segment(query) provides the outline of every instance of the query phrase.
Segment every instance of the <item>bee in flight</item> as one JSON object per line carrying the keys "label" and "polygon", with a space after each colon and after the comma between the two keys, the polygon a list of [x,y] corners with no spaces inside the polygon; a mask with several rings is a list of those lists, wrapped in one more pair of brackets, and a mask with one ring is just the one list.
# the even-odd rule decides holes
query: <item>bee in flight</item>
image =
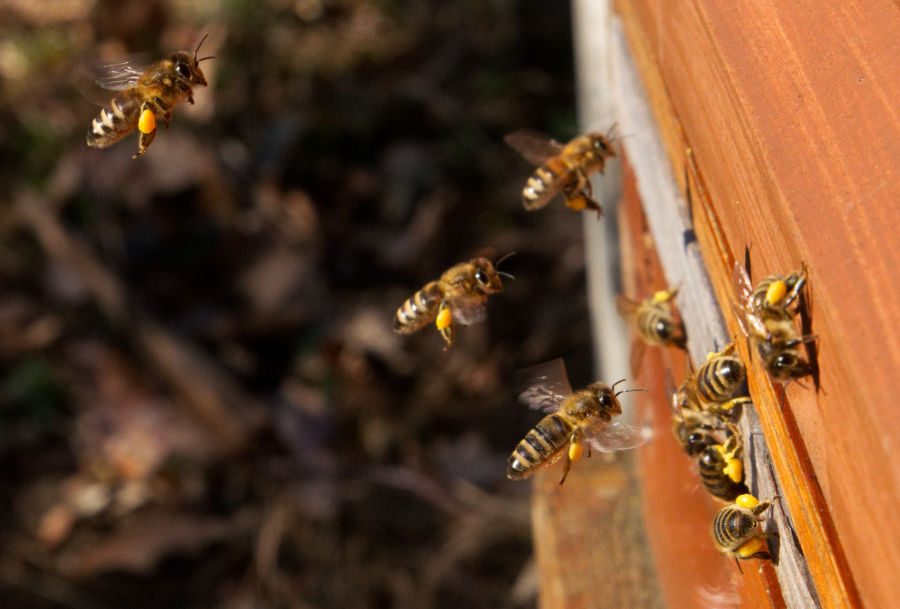
{"label": "bee in flight", "polygon": [[739,325],[762,360],[764,366],[774,380],[781,382],[814,374],[814,366],[801,354],[800,345],[815,340],[815,335],[799,335],[792,317],[797,314],[788,310],[789,305],[796,299],[806,279],[805,269],[788,275],[768,277],[754,289],[744,267],[736,263],[732,273],[736,300],[733,304]]}
{"label": "bee in flight", "polygon": [[712,526],[712,535],[714,543],[718,550],[736,559],[747,559],[756,558],[767,559],[772,558],[766,549],[765,537],[777,537],[777,534],[762,532],[757,525],[766,519],[760,515],[771,507],[772,500],[760,502],[757,498],[749,494],[742,494],[736,498],[734,504],[726,506],[720,510],[714,518]]}
{"label": "bee in flight", "polygon": [[621,414],[622,410],[618,396],[628,391],[643,391],[639,389],[614,390],[624,379],[609,386],[601,382],[594,382],[585,389],[573,393],[569,385],[562,360],[558,359],[539,366],[548,373],[539,377],[518,397],[530,406],[548,413],[518,444],[507,461],[507,477],[511,479],[525,479],[539,468],[554,463],[565,455],[565,465],[560,485],[564,482],[573,463],[580,459],[584,450],[584,443],[588,442],[588,457],[592,446],[601,451],[625,450],[639,446],[648,441],[648,434],[634,426],[612,421],[613,417]]}
{"label": "bee in flight", "polygon": [[634,374],[638,373],[646,345],[663,346],[672,345],[684,350],[686,342],[685,330],[681,320],[677,318],[671,304],[678,292],[676,288],[657,291],[651,296],[641,301],[634,301],[621,294],[617,295],[616,305],[619,315],[631,325],[640,339],[632,344],[631,355],[631,369]]}
{"label": "bee in flight", "polygon": [[[489,295],[503,291],[501,275],[512,278],[510,274],[499,271],[487,258],[479,257],[456,265],[444,272],[438,280],[430,282],[408,299],[398,308],[393,321],[393,330],[398,333],[409,334],[417,331],[433,321],[446,343],[445,349],[451,346],[454,334],[454,321],[464,325],[470,325],[483,321],[486,315],[485,304]],[[498,264],[510,255],[498,260]]]}
{"label": "bee in flight", "polygon": [[127,62],[107,66],[107,73],[95,81],[101,88],[119,91],[112,100],[93,120],[86,137],[88,147],[105,148],[119,141],[136,128],[140,131],[139,150],[132,158],[136,158],[144,153],[155,137],[157,121],[162,121],[165,127],[169,126],[173,108],[183,100],[193,105],[192,87],[196,85],[207,86],[206,79],[198,64],[214,57],[210,56],[197,59],[197,54],[208,33],[201,40],[194,52],[180,51],[152,64],[143,73]]}
{"label": "bee in flight", "polygon": [[542,208],[558,193],[562,192],[567,206],[575,210],[592,209],[602,216],[602,208],[592,197],[592,188],[589,176],[596,172],[603,172],[607,158],[616,156],[610,136],[595,132],[579,136],[564,145],[542,134],[526,130],[519,130],[505,136],[504,141],[526,159],[538,167],[528,180],[522,192],[523,206],[530,211]]}

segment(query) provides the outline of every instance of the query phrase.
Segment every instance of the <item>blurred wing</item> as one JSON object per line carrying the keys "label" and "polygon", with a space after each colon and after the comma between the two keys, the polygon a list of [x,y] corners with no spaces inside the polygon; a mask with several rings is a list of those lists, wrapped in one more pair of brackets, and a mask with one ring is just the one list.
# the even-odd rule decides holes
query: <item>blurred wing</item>
{"label": "blurred wing", "polygon": [[538,132],[527,130],[518,130],[509,134],[504,137],[504,142],[531,163],[535,165],[541,165],[549,158],[558,155],[563,148],[563,145],[549,137]]}
{"label": "blurred wing", "polygon": [[572,392],[562,358],[558,358],[521,370],[518,375],[520,380],[516,385],[527,388],[519,394],[519,399],[531,408],[548,412],[556,411],[559,406]]}
{"label": "blurred wing", "polygon": [[621,294],[616,295],[616,307],[619,314],[622,318],[629,322],[634,315],[639,305],[639,303],[628,298]]}
{"label": "blurred wing", "polygon": [[647,344],[642,338],[636,336],[632,341],[630,355],[630,367],[633,376],[637,377],[640,373],[642,367],[643,359],[646,350]]}
{"label": "blurred wing", "polygon": [[588,440],[593,448],[602,452],[608,452],[632,449],[647,443],[652,437],[652,428],[648,425],[640,427],[618,422],[613,422],[595,431]]}
{"label": "blurred wing", "polygon": [[143,69],[139,69],[131,60],[126,60],[119,62],[105,65],[100,68],[101,75],[93,81],[103,89],[114,90],[123,90],[133,86],[137,83],[143,73]]}
{"label": "blurred wing", "polygon": [[470,303],[460,306],[450,305],[453,316],[456,321],[463,325],[471,325],[482,322],[486,319],[487,313],[485,304],[481,302],[477,303]]}

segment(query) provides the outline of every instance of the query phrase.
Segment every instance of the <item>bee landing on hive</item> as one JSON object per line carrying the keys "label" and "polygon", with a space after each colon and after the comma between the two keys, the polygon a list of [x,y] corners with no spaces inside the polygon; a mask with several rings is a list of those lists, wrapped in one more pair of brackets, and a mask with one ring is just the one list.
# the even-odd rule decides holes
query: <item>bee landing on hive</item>
{"label": "bee landing on hive", "polygon": [[180,51],[174,53],[169,57],[151,64],[146,70],[140,71],[127,62],[107,66],[105,75],[96,80],[96,84],[105,89],[120,91],[93,120],[86,137],[87,146],[99,148],[109,147],[123,138],[136,128],[140,131],[139,148],[133,159],[143,154],[153,141],[160,120],[166,128],[171,120],[173,107],[184,100],[193,105],[193,85],[207,86],[207,81],[198,63],[214,57],[210,56],[198,58],[197,54],[208,33],[201,40],[194,52]]}

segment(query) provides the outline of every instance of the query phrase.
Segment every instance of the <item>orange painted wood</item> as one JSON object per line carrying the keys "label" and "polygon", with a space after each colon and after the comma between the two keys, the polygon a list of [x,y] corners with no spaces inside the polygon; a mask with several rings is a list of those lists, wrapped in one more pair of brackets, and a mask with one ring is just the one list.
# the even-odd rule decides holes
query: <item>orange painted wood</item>
{"label": "orange painted wood", "polygon": [[784,392],[756,367],[749,376],[750,387],[796,529],[823,607],[886,607],[895,605],[900,587],[896,577],[900,556],[900,521],[889,517],[900,503],[900,410],[894,405],[900,358],[900,242],[893,235],[900,213],[900,8],[889,0],[846,0],[840,3],[759,1],[746,3],[615,0],[677,176],[688,162],[695,177],[694,226],[730,330],[737,332],[731,310],[731,263],[749,247],[754,278],[793,270],[805,261],[809,267],[812,329],[819,337],[820,391],[791,384]]}

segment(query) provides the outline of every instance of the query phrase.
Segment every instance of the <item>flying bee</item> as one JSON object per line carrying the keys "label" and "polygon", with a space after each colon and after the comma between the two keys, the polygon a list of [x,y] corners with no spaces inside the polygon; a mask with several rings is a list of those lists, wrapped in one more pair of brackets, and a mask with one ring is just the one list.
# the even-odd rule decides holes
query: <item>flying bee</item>
{"label": "flying bee", "polygon": [[712,444],[704,448],[698,455],[698,464],[701,480],[707,491],[715,497],[728,501],[748,492],[743,482],[743,462],[741,458],[741,450],[737,428],[729,432],[728,440],[723,444]]}
{"label": "flying bee", "polygon": [[684,348],[686,339],[683,324],[677,319],[670,302],[678,294],[678,288],[658,291],[651,296],[639,302],[630,299],[621,294],[617,296],[616,303],[617,309],[621,317],[631,322],[637,333],[647,344],[658,346],[674,345],[680,348]]}
{"label": "flying bee", "polygon": [[799,348],[801,344],[815,340],[815,335],[800,335],[797,331],[792,315],[786,308],[795,299],[805,281],[805,269],[789,275],[769,277],[754,290],[745,269],[736,262],[733,274],[737,301],[733,304],[738,322],[744,334],[749,338],[751,346],[759,355],[766,369],[774,380],[781,382],[814,374],[814,365],[804,357]]}
{"label": "flying bee", "polygon": [[722,351],[708,354],[707,359],[697,372],[696,379],[697,392],[700,399],[709,404],[719,404],[726,403],[742,384],[745,378],[746,372],[742,360],[732,355],[734,351],[734,344],[730,342]]}
{"label": "flying bee", "polygon": [[[445,349],[451,346],[454,334],[454,321],[464,325],[470,325],[483,321],[486,316],[485,304],[489,295],[503,291],[501,275],[512,278],[510,274],[499,271],[487,258],[479,257],[456,265],[444,272],[438,280],[430,282],[403,303],[397,310],[393,323],[393,330],[398,333],[409,334],[417,331],[433,321],[446,343]],[[508,256],[500,259],[498,264]]]}
{"label": "flying bee", "polygon": [[139,150],[132,158],[136,158],[144,153],[154,139],[158,120],[162,121],[165,127],[169,126],[173,108],[184,100],[193,105],[192,86],[196,85],[207,86],[207,81],[199,66],[200,62],[214,57],[210,56],[197,59],[197,54],[208,33],[201,40],[194,52],[179,51],[150,65],[144,72],[140,71],[127,62],[107,66],[107,74],[95,81],[101,88],[119,91],[112,100],[93,120],[86,137],[87,146],[105,148],[119,141],[136,128],[140,131]]}
{"label": "flying bee", "polygon": [[766,519],[760,515],[771,507],[772,500],[761,502],[752,495],[744,494],[737,497],[733,505],[726,506],[719,511],[713,520],[712,529],[713,540],[718,550],[736,559],[745,559],[756,558],[767,559],[772,558],[766,549],[765,537],[777,537],[777,534],[765,533],[759,529],[758,524]]}
{"label": "flying bee", "polygon": [[519,396],[532,407],[549,412],[519,443],[508,459],[506,476],[511,479],[524,479],[540,467],[552,464],[565,455],[565,465],[560,485],[564,482],[573,463],[583,456],[584,442],[588,442],[588,457],[592,446],[601,451],[623,450],[637,447],[648,440],[647,434],[634,426],[610,421],[623,411],[617,396],[629,391],[643,391],[638,389],[616,391],[615,388],[623,379],[609,386],[601,382],[594,382],[585,389],[573,393],[566,377],[562,360],[555,360],[547,364],[556,368],[556,374],[544,376]]}
{"label": "flying bee", "polygon": [[579,136],[564,145],[542,134],[526,130],[519,130],[505,136],[504,141],[526,159],[539,167],[527,181],[522,193],[523,206],[530,211],[543,208],[557,193],[562,192],[567,206],[575,210],[592,209],[602,216],[602,207],[592,197],[592,188],[589,176],[596,172],[603,173],[607,158],[617,156],[611,140],[611,135],[594,132]]}
{"label": "flying bee", "polygon": [[632,342],[630,364],[633,375],[639,373],[646,345],[664,346],[671,345],[685,349],[686,339],[683,323],[677,317],[670,303],[678,293],[678,288],[657,291],[651,296],[641,301],[634,301],[621,294],[617,295],[616,304],[619,315],[634,328],[638,338]]}

